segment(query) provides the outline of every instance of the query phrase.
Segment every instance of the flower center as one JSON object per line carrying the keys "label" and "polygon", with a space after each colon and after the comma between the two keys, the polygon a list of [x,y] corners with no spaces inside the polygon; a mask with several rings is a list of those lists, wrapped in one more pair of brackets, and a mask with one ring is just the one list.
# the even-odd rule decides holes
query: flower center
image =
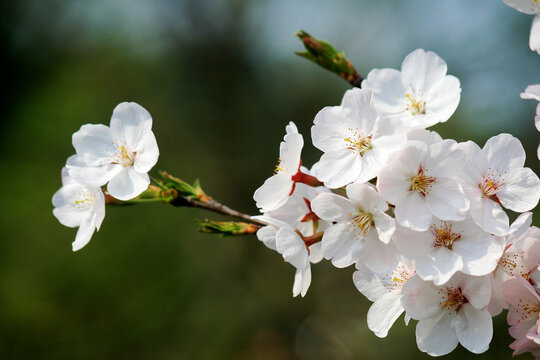
{"label": "flower center", "polygon": [[421,114],[425,114],[425,102],[420,99],[417,99],[413,96],[407,93],[406,96],[408,102],[407,103],[407,108],[409,112],[413,115]]}
{"label": "flower center", "polygon": [[424,196],[430,192],[432,184],[436,182],[436,177],[432,177],[425,174],[427,170],[424,170],[421,165],[418,173],[414,176],[410,178],[411,185],[409,191],[418,191]]}
{"label": "flower center", "polygon": [[278,163],[275,167],[274,174],[277,174],[281,172],[286,172],[286,170],[285,169],[281,167],[281,161],[279,157],[278,159]]}
{"label": "flower center", "polygon": [[386,275],[389,281],[385,286],[389,291],[401,292],[401,290],[405,284],[408,280],[410,278],[415,275],[415,271],[409,271],[404,265],[400,265],[389,274]]}
{"label": "flower center", "polygon": [[442,301],[438,303],[441,308],[456,311],[458,311],[462,305],[468,302],[466,298],[462,293],[461,288],[448,287],[450,288],[442,288],[438,291],[442,296]]}
{"label": "flower center", "polygon": [[359,211],[358,215],[353,218],[352,223],[356,234],[361,235],[362,237],[366,236],[370,229],[373,222],[373,218],[371,213],[363,212],[364,211]]}
{"label": "flower center", "polygon": [[121,144],[123,145],[116,145],[117,151],[113,154],[114,162],[112,163],[123,165],[121,166],[128,167],[133,166],[135,158],[136,153],[129,150],[125,144]]}
{"label": "flower center", "polygon": [[75,198],[74,203],[73,201],[73,206],[76,211],[82,211],[90,209],[94,207],[95,201],[95,195],[87,189],[85,187],[84,189],[80,189]]}
{"label": "flower center", "polygon": [[344,139],[346,143],[346,148],[353,151],[357,151],[362,157],[365,153],[365,152],[372,149],[371,141],[372,135],[366,135],[363,133],[358,131],[358,129],[354,130],[351,128],[348,129],[352,132],[352,136]]}
{"label": "flower center", "polygon": [[498,262],[498,266],[502,268],[504,272],[512,276],[521,276],[528,280],[530,275],[524,265],[525,263],[525,254],[523,251],[517,252],[509,252],[505,251],[503,255]]}
{"label": "flower center", "polygon": [[503,174],[500,173],[499,170],[491,171],[491,168],[489,168],[487,173],[485,174],[481,183],[478,187],[481,189],[483,197],[491,197],[495,196],[497,192],[501,190],[504,185],[504,181]]}
{"label": "flower center", "polygon": [[439,227],[431,225],[431,231],[434,236],[434,240],[433,245],[435,247],[445,247],[451,250],[455,241],[461,240],[461,234],[453,231],[453,225],[443,221]]}

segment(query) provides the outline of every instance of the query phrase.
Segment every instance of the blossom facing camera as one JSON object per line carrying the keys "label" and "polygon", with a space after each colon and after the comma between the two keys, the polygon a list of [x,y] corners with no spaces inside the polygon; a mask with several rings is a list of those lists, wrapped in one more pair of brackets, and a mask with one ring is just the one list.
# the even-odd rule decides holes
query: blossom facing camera
{"label": "blossom facing camera", "polygon": [[150,182],[148,173],[157,162],[159,155],[159,151],[155,137],[151,130],[152,124],[152,119],[149,113],[142,107],[135,103],[124,102],[116,106],[111,119],[110,126],[89,124],[83,125],[80,130],[73,134],[73,145],[77,154],[68,159],[66,166],[71,176],[78,181],[93,186],[101,186],[107,184],[107,190],[114,197],[120,200],[131,200],[147,189]]}
{"label": "blossom facing camera", "polygon": [[53,213],[62,225],[69,227],[79,227],[75,240],[72,245],[73,251],[77,251],[84,247],[90,240],[94,232],[99,229],[105,215],[105,197],[100,187],[86,185],[82,184],[70,177],[66,168],[62,168],[62,181],[63,185],[53,196],[52,201],[54,208]]}
{"label": "blossom facing camera", "polygon": [[404,126],[411,128],[425,128],[448,120],[455,111],[459,103],[461,91],[459,80],[455,77],[447,74],[447,64],[435,53],[418,49],[411,53],[403,60],[400,71],[393,69],[373,69],[362,83],[362,88],[374,92],[373,104],[380,114],[392,117],[401,120]]}

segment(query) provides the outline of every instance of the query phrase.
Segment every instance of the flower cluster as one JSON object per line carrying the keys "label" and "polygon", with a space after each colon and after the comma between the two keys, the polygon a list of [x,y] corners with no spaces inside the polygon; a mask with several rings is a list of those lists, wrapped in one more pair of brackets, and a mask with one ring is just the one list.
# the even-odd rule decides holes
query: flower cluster
{"label": "flower cluster", "polygon": [[62,187],[53,195],[54,215],[64,225],[70,227],[79,227],[73,246],[73,251],[79,250],[89,242],[95,230],[99,230],[105,214],[105,197],[101,187],[107,184],[107,193],[118,200],[129,200],[135,198],[148,188],[150,181],[148,171],[156,164],[159,154],[157,143],[151,128],[152,119],[149,113],[138,104],[123,102],[115,108],[111,119],[110,126],[89,124],[83,125],[73,136],[72,140],[76,154],[68,158],[65,166],[62,170]]}
{"label": "flower cluster", "polygon": [[[280,161],[275,173],[255,193],[254,198],[263,215],[255,217],[268,224],[257,232],[258,238],[296,268],[293,295],[305,295],[311,283],[311,264],[326,259],[339,268],[355,265],[354,284],[373,303],[368,313],[368,326],[378,337],[384,337],[398,317],[404,312],[406,324],[411,319],[417,320],[416,336],[419,349],[433,356],[446,355],[460,344],[471,352],[480,353],[487,350],[492,337],[492,317],[509,307],[510,334],[517,339],[511,346],[518,353],[529,351],[540,355],[540,298],[538,294],[540,254],[540,229],[531,226],[532,210],[538,203],[540,196],[540,179],[531,169],[524,167],[525,152],[519,140],[505,133],[491,138],[481,147],[472,141],[457,143],[425,128],[449,120],[458,106],[461,91],[459,79],[447,74],[447,64],[435,53],[418,49],[405,58],[400,69],[373,69],[360,86],[346,92],[340,105],[323,108],[315,117],[311,131],[313,145],[323,152],[319,161],[309,170],[301,166],[301,153],[304,142],[295,125],[290,123],[280,147]],[[511,225],[506,210],[522,213]],[[540,100],[540,92],[528,91],[531,96]]]}

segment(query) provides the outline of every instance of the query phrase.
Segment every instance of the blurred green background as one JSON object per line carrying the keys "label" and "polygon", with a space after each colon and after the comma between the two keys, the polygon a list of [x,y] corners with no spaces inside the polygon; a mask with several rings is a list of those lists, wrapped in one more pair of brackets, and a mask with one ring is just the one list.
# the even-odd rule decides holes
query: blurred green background
{"label": "blurred green background", "polygon": [[[127,208],[108,208],[103,227],[80,253],[70,252],[75,230],[61,226],[52,215],[51,196],[60,186],[60,169],[72,151],[71,134],[87,123],[108,123],[114,106],[121,101],[136,101],[151,112],[161,154],[158,167],[190,181],[199,177],[205,190],[220,201],[246,213],[257,213],[251,194],[273,171],[286,122],[295,121],[305,138],[304,164],[310,165],[321,155],[310,143],[310,128],[314,116],[323,106],[338,105],[348,84],[292,53],[303,48],[293,33],[302,28],[344,50],[363,76],[376,67],[398,67],[405,56],[417,47],[433,50],[447,61],[450,73],[461,78],[462,101],[453,119],[433,127],[443,135],[461,141],[472,139],[482,145],[490,137],[504,131],[519,137],[528,153],[527,165],[540,172],[535,153],[540,137],[533,124],[535,103],[519,99],[519,94],[528,84],[540,82],[540,56],[527,48],[531,18],[505,6],[501,1],[358,0],[148,1],[34,1],[2,2],[1,26],[3,85],[6,92],[0,98],[1,231],[0,252],[0,359],[428,359],[416,349],[413,323],[407,329],[400,318],[386,339],[379,339],[366,328],[366,313],[370,304],[355,288],[351,279],[353,268],[335,269],[326,262],[313,266],[313,282],[306,298],[292,298],[293,268],[252,236],[225,239],[198,233],[194,218],[221,218],[201,211],[154,204]],[[494,320],[495,333],[490,350],[476,356],[459,347],[447,359],[507,359],[511,354],[504,314]]]}

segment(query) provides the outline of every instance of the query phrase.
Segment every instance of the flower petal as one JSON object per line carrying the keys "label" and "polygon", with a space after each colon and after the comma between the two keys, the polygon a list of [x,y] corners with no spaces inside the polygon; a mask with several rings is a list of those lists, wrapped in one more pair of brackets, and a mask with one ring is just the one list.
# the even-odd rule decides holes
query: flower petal
{"label": "flower petal", "polygon": [[379,299],[369,308],[367,316],[367,321],[369,329],[373,331],[376,336],[383,338],[387,336],[388,332],[394,323],[404,310],[401,304],[401,296],[392,293],[388,293]]}
{"label": "flower petal", "polygon": [[485,352],[489,348],[489,344],[492,338],[493,332],[492,320],[488,311],[475,309],[471,304],[463,304],[457,313],[457,317],[455,325],[456,332],[459,342],[468,350],[477,354]]}
{"label": "flower petal", "polygon": [[286,173],[279,173],[274,175],[266,180],[263,185],[256,190],[253,197],[256,202],[256,206],[260,208],[262,212],[268,212],[276,209],[284,205],[289,197],[289,195],[293,186],[293,182],[290,175]]}
{"label": "flower petal", "polygon": [[150,182],[148,174],[142,174],[138,173],[131,167],[125,167],[120,173],[110,180],[107,186],[108,193],[119,200],[129,200],[135,198],[147,189]]}
{"label": "flower petal", "polygon": [[449,353],[456,348],[458,341],[455,330],[452,325],[452,316],[445,312],[441,312],[437,317],[434,317],[420,320],[417,325],[416,330],[416,337],[418,348],[422,351],[432,356],[441,356]]}
{"label": "flower petal", "polygon": [[501,173],[515,169],[522,168],[525,162],[525,152],[521,143],[518,139],[509,134],[504,133],[493,137],[488,140],[482,150],[482,151],[487,157],[489,165],[494,171],[497,170]]}
{"label": "flower petal", "polygon": [[540,198],[540,180],[536,174],[529,168],[520,168],[512,171],[506,176],[504,187],[496,195],[504,207],[516,212],[523,212],[531,210],[536,207]]}
{"label": "flower petal", "polygon": [[72,244],[73,251],[77,251],[84,247],[90,240],[96,228],[95,223],[96,218],[96,214],[94,214],[86,218],[81,224],[77,232],[75,240]]}
{"label": "flower petal", "polygon": [[151,131],[139,142],[137,147],[132,150],[136,153],[134,163],[134,169],[139,173],[148,173],[157,162],[159,155],[159,149],[154,135]]}
{"label": "flower petal", "polygon": [[322,219],[330,221],[344,222],[348,220],[350,215],[358,212],[358,210],[350,200],[340,195],[327,193],[320,194],[312,200],[311,205],[312,211]]}
{"label": "flower petal", "polygon": [[151,130],[152,124],[152,119],[148,111],[138,104],[133,102],[124,102],[117,105],[113,111],[113,113],[110,124],[111,132],[121,141],[125,141],[127,146],[131,149],[137,148]]}

